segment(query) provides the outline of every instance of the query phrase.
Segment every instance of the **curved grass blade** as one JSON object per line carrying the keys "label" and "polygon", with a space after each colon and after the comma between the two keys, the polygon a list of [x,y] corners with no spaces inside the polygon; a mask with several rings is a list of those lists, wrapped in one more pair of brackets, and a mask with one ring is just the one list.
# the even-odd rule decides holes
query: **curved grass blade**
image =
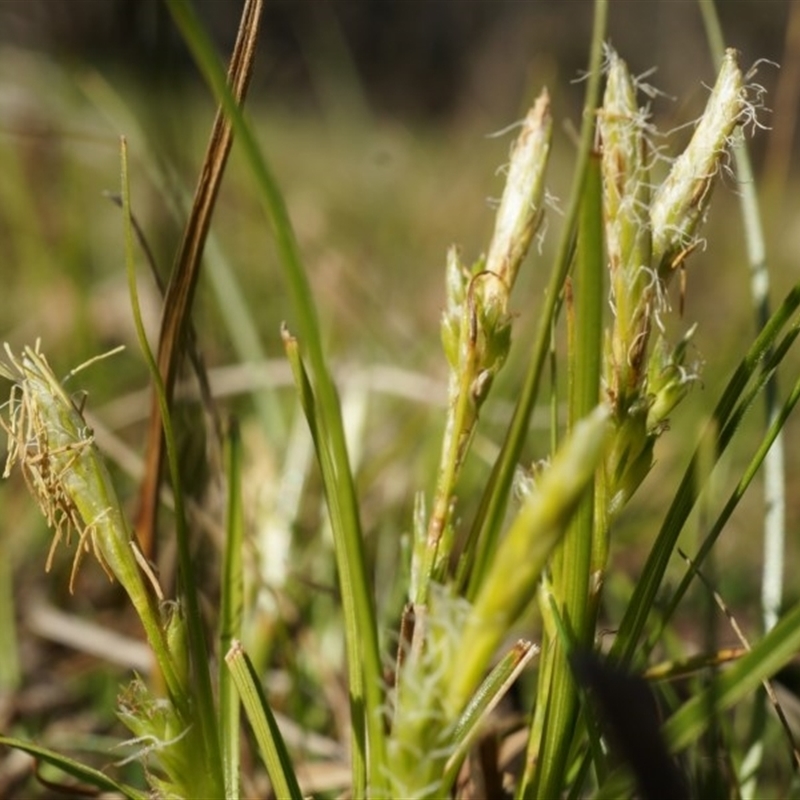
{"label": "curved grass blade", "polygon": [[[761,599],[761,607],[764,630],[769,630],[777,621],[783,593],[786,523],[786,491],[784,445],[784,436],[779,433],[764,460],[763,494],[763,557]],[[757,187],[746,142],[743,138],[733,144],[732,150],[735,161],[744,234],[751,277],[750,285],[756,330],[762,327],[770,315],[770,276]],[[710,51],[716,61],[721,61],[724,50],[723,33],[714,0],[698,0]],[[778,375],[773,375],[767,385],[764,397],[766,424],[770,424],[778,413]],[[754,735],[750,753],[759,762],[764,751],[763,728],[766,717],[764,705],[754,709],[754,729],[760,730],[760,735]],[[743,797],[754,796],[756,779],[750,778],[742,788]]]}
{"label": "curved grass blade", "polygon": [[0,736],[0,744],[20,750],[52,765],[75,778],[102,791],[117,792],[129,800],[146,800],[150,795],[125,784],[115,781],[102,772],[86,765],[41,746],[12,737]]}
{"label": "curved grass blade", "polygon": [[[776,623],[783,590],[783,562],[785,542],[785,486],[783,437],[779,434],[765,461],[764,498],[764,560],[762,584],[762,613],[766,630]],[[742,220],[751,274],[750,282],[756,329],[760,329],[770,316],[769,294],[770,278],[757,187],[746,142],[743,138],[734,143],[732,150],[735,160]],[[722,60],[724,53],[723,37],[720,22],[713,0],[699,0],[711,52],[717,63]],[[764,399],[767,424],[771,423],[778,412],[778,389],[777,376],[772,376],[766,388]]]}
{"label": "curved grass blade", "polygon": [[487,717],[505,695],[510,687],[535,655],[539,652],[539,647],[521,639],[498,663],[480,686],[457,723],[453,737],[456,748],[448,760],[442,779],[441,791],[443,795],[449,792],[457,776],[464,759],[480,731],[481,722]]}
{"label": "curved grass blade", "polygon": [[[705,445],[701,442],[694,454],[671,504],[620,625],[617,637],[610,654],[622,664],[631,663],[680,532],[697,499],[696,474],[698,454]],[[715,458],[720,458],[736,429],[728,424],[733,419],[742,416],[737,411],[750,381],[767,360],[782,329],[788,324],[800,305],[800,285],[795,285],[754,341],[727,384],[715,408],[705,436],[716,435]],[[716,429],[720,434],[712,434]]]}
{"label": "curved grass blade", "polygon": [[[199,606],[199,597],[195,583],[181,482],[178,456],[167,395],[160,373],[146,336],[139,303],[134,258],[133,232],[130,213],[130,191],[126,139],[121,138],[121,174],[126,265],[130,298],[138,340],[153,380],[155,393],[160,405],[164,431],[164,440],[173,489],[178,560],[183,591],[182,598],[186,606],[186,619],[192,666],[193,683],[192,690],[197,722],[201,726],[205,763],[214,791],[220,795],[224,792],[220,747],[211,681],[208,654]],[[190,705],[188,698],[183,698],[184,705]]]}
{"label": "curved grass blade", "polygon": [[[327,421],[320,409],[302,359],[297,341],[284,327],[282,333],[285,349],[293,374],[301,405],[308,424],[323,477],[324,488],[334,535],[341,537],[342,499],[337,489],[336,467],[330,449],[324,445],[328,439]],[[347,557],[341,558],[340,548],[337,548],[337,566],[342,592],[351,698],[363,696],[365,677],[360,668],[359,625],[355,605],[358,601],[352,594],[353,581],[352,564]],[[360,774],[366,782],[366,758],[364,729],[357,726],[353,721],[353,746],[351,756],[353,761],[354,783]]]}
{"label": "curved grass blade", "polygon": [[[382,784],[384,772],[385,733],[382,712],[382,671],[379,654],[374,604],[367,576],[354,483],[348,457],[338,396],[325,359],[316,308],[283,198],[250,127],[227,85],[224,73],[209,40],[187,0],[168,0],[169,8],[215,96],[224,106],[253,177],[266,215],[270,222],[294,308],[300,335],[308,354],[320,418],[325,420],[324,439],[321,443],[333,468],[325,477],[345,616],[356,623],[347,629],[348,649],[348,671],[352,717],[352,752],[370,758],[369,779],[373,791]],[[355,796],[366,794],[367,776],[360,768],[354,776],[353,792]],[[369,732],[369,747],[365,744]]]}
{"label": "curved grass blade", "polygon": [[349,462],[338,395],[324,357],[320,328],[311,290],[284,201],[251,128],[227,85],[224,73],[208,38],[186,0],[168,0],[169,9],[217,99],[225,108],[254,179],[266,215],[270,223],[292,301],[300,337],[306,349],[316,396],[316,414],[325,427],[320,427],[320,444],[330,468],[323,473],[333,534],[346,626],[347,661],[352,725],[352,753],[355,763],[369,756],[369,776],[361,766],[354,770],[353,795],[365,796],[368,779],[372,793],[379,794],[384,781],[385,737],[383,714],[382,669],[379,654],[374,604],[368,580],[353,478]]}

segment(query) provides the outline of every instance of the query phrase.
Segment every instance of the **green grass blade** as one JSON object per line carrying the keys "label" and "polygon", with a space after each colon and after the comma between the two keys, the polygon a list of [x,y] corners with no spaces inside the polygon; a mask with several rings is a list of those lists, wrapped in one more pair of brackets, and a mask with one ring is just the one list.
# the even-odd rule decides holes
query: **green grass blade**
{"label": "green grass blade", "polygon": [[122,191],[126,262],[129,290],[138,339],[154,384],[161,411],[167,457],[174,495],[176,536],[183,600],[186,606],[186,618],[193,671],[192,698],[182,696],[180,691],[172,698],[180,708],[196,707],[196,720],[202,730],[202,737],[206,751],[204,767],[208,772],[213,791],[221,794],[223,786],[221,758],[207,648],[199,606],[199,596],[195,584],[181,483],[179,461],[169,407],[160,373],[147,339],[139,305],[136,278],[126,143],[124,137],[121,142],[122,158]]}
{"label": "green grass blade", "polygon": [[[632,660],[681,530],[696,501],[697,491],[695,476],[698,454],[703,446],[701,441],[690,463],[671,504],[620,625],[617,638],[611,650],[611,655],[626,664]],[[757,337],[727,384],[713,413],[709,429],[705,435],[718,436],[711,431],[728,431],[727,439],[718,438],[715,444],[715,457],[719,458],[732,437],[734,429],[727,427],[736,410],[749,381],[769,356],[779,334],[800,306],[800,284],[792,289]]]}
{"label": "green grass blade", "polygon": [[146,792],[140,791],[130,786],[115,781],[102,772],[41,746],[12,737],[0,736],[0,745],[8,746],[27,753],[39,760],[47,762],[71,776],[104,792],[117,792],[129,800],[146,800],[151,796]]}
{"label": "green grass blade", "polygon": [[715,711],[719,714],[745,699],[758,689],[762,682],[773,676],[793,658],[800,649],[800,604],[796,604],[761,641],[753,645],[752,649],[727,670],[718,674],[713,684],[686,702],[663,726],[664,737],[672,752],[679,752],[697,739],[712,722],[708,714],[709,700],[713,699]]}
{"label": "green grass blade", "polygon": [[303,796],[301,791],[284,741],[265,696],[259,680],[248,657],[237,640],[225,657],[254,733],[271,782],[274,795],[278,798],[291,798],[291,800],[302,800]]}
{"label": "green grass blade", "polygon": [[576,257],[576,271],[573,292],[575,299],[575,348],[569,363],[570,375],[569,422],[570,427],[591,412],[598,403],[601,371],[601,347],[603,328],[603,309],[605,305],[604,275],[605,269],[602,227],[601,184],[599,159],[595,156],[589,160],[582,196]]}
{"label": "green grass blade", "polygon": [[552,272],[548,283],[528,369],[501,452],[495,464],[483,495],[470,537],[479,544],[466,595],[472,600],[476,597],[496,546],[514,475],[527,434],[531,415],[538,396],[542,372],[549,352],[552,325],[559,296],[571,262],[582,190],[591,149],[594,126],[594,113],[599,100],[603,41],[605,34],[608,5],[607,0],[596,0],[586,94],[583,112],[583,123],[568,207]]}
{"label": "green grass blade", "polygon": [[[220,652],[228,653],[236,639],[240,639],[244,604],[244,593],[242,559],[244,535],[244,525],[241,488],[241,440],[238,424],[233,421],[229,430],[227,460],[227,531],[221,587],[220,632]],[[219,674],[219,698],[220,734],[225,782],[226,800],[232,800],[239,797],[239,700],[232,684],[231,672],[221,664]]]}
{"label": "green grass blade", "polygon": [[[779,433],[764,460],[763,496],[763,534],[764,538],[761,595],[761,607],[764,630],[769,630],[777,621],[782,601],[786,529],[786,480],[783,434]],[[742,137],[733,146],[743,228],[751,277],[750,285],[756,330],[761,328],[770,315],[770,277],[757,187],[746,142]],[[699,0],[710,50],[716,62],[722,61],[724,50],[723,34],[716,6],[712,0]],[[778,413],[778,380],[776,374],[770,378],[764,396],[766,424],[772,424]],[[755,709],[754,724],[762,729],[766,716],[763,707]],[[755,790],[755,782],[752,778],[742,788],[743,797],[752,797]],[[759,737],[754,735],[751,751],[755,756],[760,752],[757,741]]]}
{"label": "green grass blade", "polygon": [[[138,163],[165,204],[176,225],[183,224],[193,197],[183,184],[183,179],[164,152],[158,133],[149,136],[139,119],[111,85],[96,73],[77,75],[78,86],[114,130],[124,130],[132,152],[136,153]],[[249,305],[240,281],[213,229],[208,231],[204,252],[204,276],[208,280],[235,353],[240,361],[260,363],[267,360],[267,353],[261,342],[253,311]],[[274,387],[264,387],[253,394],[252,400],[266,436],[279,443],[287,424]]]}
{"label": "green grass blade", "polygon": [[[783,591],[783,562],[785,543],[785,473],[783,436],[779,434],[765,461],[764,496],[764,561],[762,577],[762,612],[766,630],[776,623]],[[770,314],[769,297],[770,279],[757,189],[747,145],[743,137],[733,144],[743,226],[751,275],[751,292],[757,331],[763,326]],[[720,62],[724,55],[723,35],[715,5],[712,0],[699,0],[710,48],[715,61]],[[768,384],[764,399],[767,423],[773,422],[778,412],[778,391],[777,376],[773,376]]]}
{"label": "green grass blade", "polygon": [[[779,437],[785,423],[800,398],[800,380],[799,380],[776,416],[722,510],[704,540],[697,554],[693,559],[694,569],[689,569],[673,595],[668,606],[664,609],[657,630],[650,639],[651,643],[657,641],[661,632],[671,618],[689,587],[696,573],[709,553],[761,466],[765,463],[772,446]],[[649,645],[645,647],[645,653],[652,649]]]}
{"label": "green grass blade", "polygon": [[[238,142],[255,181],[264,210],[270,222],[292,301],[299,335],[307,354],[317,400],[316,413],[325,423],[321,445],[332,468],[324,473],[345,617],[353,736],[353,757],[358,749],[369,756],[369,782],[374,791],[382,783],[385,745],[382,713],[383,693],[374,604],[367,575],[353,477],[350,469],[338,396],[324,357],[320,328],[310,286],[301,262],[298,248],[283,198],[249,125],[227,87],[224,71],[207,36],[186,0],[168,0],[168,6],[203,74],[231,120]],[[353,794],[357,796],[366,792],[367,776],[359,770],[354,776]]]}
{"label": "green grass blade", "polygon": [[[341,498],[336,489],[336,469],[330,450],[324,445],[327,434],[327,420],[321,413],[310,381],[304,366],[297,341],[284,329],[282,333],[286,353],[295,381],[301,406],[306,417],[322,473],[334,536],[342,533],[338,528],[341,518]],[[345,620],[347,656],[350,673],[350,697],[364,697],[364,675],[360,669],[354,669],[352,665],[359,665],[360,654],[358,632],[358,621],[354,615],[355,610],[352,603],[348,603],[346,598],[352,596],[353,577],[351,573],[351,563],[346,558],[341,561],[337,560],[339,572],[339,581],[343,596],[343,608]],[[367,791],[358,781],[363,780],[366,786],[366,755],[363,728],[352,725],[352,763],[355,783],[361,792]]]}
{"label": "green grass blade", "polygon": [[[569,424],[573,426],[588,415],[598,402],[601,370],[601,359],[604,257],[602,231],[600,161],[594,157],[589,163],[582,195],[574,291],[574,346],[570,355]],[[591,644],[593,624],[589,616],[589,588],[594,530],[594,492],[590,481],[590,488],[584,493],[561,546],[553,560],[553,592],[562,608],[561,613],[577,643]],[[544,655],[555,661],[551,689],[546,701],[550,706],[549,720],[539,747],[540,758],[536,778],[534,794],[538,796],[557,796],[563,787],[578,705],[578,690],[567,661],[567,653],[559,640],[553,640]]]}
{"label": "green grass blade", "polygon": [[450,791],[465,757],[480,731],[480,726],[505,695],[509,688],[531,660],[540,650],[529,642],[520,640],[496,665],[480,686],[457,723],[453,738],[456,748],[448,760],[442,780],[440,790],[443,794]]}

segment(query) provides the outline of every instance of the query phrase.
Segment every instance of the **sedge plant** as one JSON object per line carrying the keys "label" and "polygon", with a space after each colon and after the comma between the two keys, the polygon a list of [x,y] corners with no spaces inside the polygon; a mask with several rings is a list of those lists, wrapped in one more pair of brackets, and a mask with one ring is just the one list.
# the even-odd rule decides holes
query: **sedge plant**
{"label": "sedge plant", "polygon": [[[724,390],[667,513],[605,657],[599,635],[615,524],[652,469],[658,443],[698,375],[689,358],[693,325],[673,342],[665,325],[674,291],[700,242],[702,225],[732,144],[754,113],[736,51],[725,50],[704,111],[684,152],[671,158],[638,95],[639,86],[621,56],[603,45],[607,4],[598,0],[573,189],[515,411],[472,520],[461,518],[458,492],[486,403],[510,352],[515,314],[512,290],[545,214],[546,176],[553,132],[549,95],[543,90],[525,116],[510,152],[506,182],[486,254],[469,265],[455,247],[447,251],[441,337],[449,376],[444,431],[429,503],[422,491],[416,502],[402,616],[391,653],[381,642],[373,583],[337,389],[327,360],[314,300],[281,191],[208,39],[186,0],[169,0],[170,11],[230,123],[269,221],[292,301],[293,323],[282,328],[282,341],[319,465],[333,539],[343,617],[350,718],[350,794],[359,798],[472,796],[501,777],[514,797],[617,796],[630,792],[636,775],[642,792],[650,791],[634,750],[609,751],[606,725],[615,726],[610,686],[636,697],[649,690],[640,674],[690,583],[754,476],[800,395],[800,380],[790,391],[686,575],[655,625],[652,618],[677,539],[716,463],[733,440],[744,415],[765,388],[800,331],[800,287],[794,288],[760,331]],[[219,635],[211,638],[201,619],[168,401],[138,314],[126,149],[123,141],[123,211],[131,295],[143,350],[156,385],[174,494],[181,581],[176,598],[166,598],[127,521],[81,408],[52,372],[39,344],[17,353],[7,347],[2,375],[13,383],[4,422],[8,435],[6,474],[17,464],[54,533],[54,544],[77,538],[73,575],[87,553],[124,588],[142,623],[159,675],[150,685],[138,678],[120,694],[119,713],[146,768],[147,788],[130,786],[32,743],[3,738],[91,784],[133,797],[241,796],[240,708],[242,704],[276,797],[303,797],[301,781],[259,671],[250,659],[243,557],[245,518],[240,496],[243,443],[234,424],[228,441],[226,542],[223,558]],[[800,645],[800,606],[794,606],[724,674],[710,673],[701,691],[686,700],[670,694],[668,720],[640,723],[656,744],[667,781],[690,794],[692,775],[681,774],[671,759],[697,742],[715,721],[786,664]],[[522,475],[521,458],[553,337],[565,329],[566,418],[533,474]],[[523,707],[521,762],[504,777],[498,760],[478,766],[469,754],[484,744],[486,724],[515,680],[536,665],[535,686]],[[536,617],[535,641],[519,626]],[[219,657],[219,672],[211,672],[209,653]],[[662,181],[653,177],[662,161],[668,165]],[[395,665],[389,677],[382,668],[390,657]]]}

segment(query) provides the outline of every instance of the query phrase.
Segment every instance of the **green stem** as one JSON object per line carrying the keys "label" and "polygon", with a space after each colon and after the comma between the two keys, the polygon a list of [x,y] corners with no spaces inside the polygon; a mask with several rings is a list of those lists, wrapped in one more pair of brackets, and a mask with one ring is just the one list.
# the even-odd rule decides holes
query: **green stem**
{"label": "green stem", "polygon": [[608,8],[608,0],[595,0],[595,8],[587,85],[580,142],[570,195],[570,204],[566,214],[552,273],[546,290],[529,366],[519,398],[499,456],[495,464],[483,495],[469,538],[477,542],[477,551],[467,589],[467,597],[473,601],[482,583],[496,547],[514,476],[527,435],[530,419],[538,394],[542,372],[548,356],[552,324],[560,293],[570,266],[574,243],[574,233],[579,213],[581,193],[592,147],[594,126],[594,113],[599,101],[602,58]]}
{"label": "green stem", "polygon": [[385,744],[383,716],[382,668],[380,662],[374,604],[367,574],[353,478],[349,463],[338,396],[325,360],[319,323],[310,286],[301,262],[298,246],[283,198],[251,129],[228,87],[224,71],[205,32],[200,25],[187,0],[167,0],[170,10],[218,102],[222,104],[231,121],[239,144],[256,183],[264,211],[270,223],[291,298],[301,339],[308,352],[308,358],[315,384],[319,417],[325,424],[323,445],[330,464],[326,494],[333,532],[346,626],[353,751],[359,749],[369,757],[369,770],[359,766],[354,775],[353,796],[365,796],[367,784],[377,793],[386,780],[383,771]]}
{"label": "green stem", "polygon": [[[147,339],[139,307],[133,254],[134,246],[130,210],[130,194],[126,143],[124,137],[121,141],[122,153],[122,187],[126,248],[126,264],[134,314],[139,342],[152,377],[161,410],[167,456],[174,497],[176,533],[179,567],[182,584],[182,597],[186,607],[186,618],[195,684],[193,692],[203,739],[206,750],[203,767],[208,771],[213,790],[222,795],[224,783],[221,762],[221,755],[210,675],[208,653],[199,606],[199,596],[194,578],[181,482],[179,463],[171,420],[171,415],[160,373]],[[188,705],[188,698],[183,701]]]}
{"label": "green stem", "polygon": [[[220,624],[220,653],[227,653],[241,634],[244,599],[243,557],[244,523],[241,490],[241,435],[236,420],[231,422],[228,438],[227,459],[227,520],[223,570],[221,583]],[[220,664],[219,674],[220,735],[223,751],[223,763],[225,782],[226,800],[236,800],[240,795],[240,741],[239,732],[240,726],[239,699],[234,689],[231,672],[225,664]]]}
{"label": "green stem", "polygon": [[[611,655],[625,665],[632,661],[680,532],[695,502],[697,494],[695,471],[698,450],[693,457],[671,504],[619,627],[617,637],[611,649]],[[800,307],[800,286],[796,284],[762,330],[733,374],[714,410],[709,430],[705,435],[715,435],[714,431],[722,431],[715,445],[718,460],[731,440],[735,428],[729,426],[749,381],[759,366],[763,365],[775,344],[778,334]]]}
{"label": "green stem", "polygon": [[[778,612],[782,602],[785,541],[785,479],[784,436],[780,433],[765,460],[764,491],[764,554],[762,576],[762,612],[764,629],[769,630],[777,622]],[[770,316],[769,292],[770,282],[764,235],[755,180],[746,143],[742,137],[733,146],[738,184],[741,212],[751,274],[751,292],[757,331],[761,330]],[[714,3],[710,0],[699,0],[711,52],[716,62],[721,62],[724,55],[723,35]],[[767,427],[775,420],[778,409],[778,380],[775,374],[767,384],[764,400]]]}
{"label": "green stem", "polygon": [[[589,164],[583,189],[576,266],[575,348],[570,357],[569,427],[588,415],[598,402],[601,368],[601,357],[604,259],[603,255],[601,193],[599,159],[593,158]],[[548,721],[539,750],[539,770],[529,796],[554,797],[559,795],[565,783],[568,756],[572,742],[578,705],[578,694],[563,644],[559,639],[553,639],[545,654],[546,658],[554,662],[549,693],[540,684],[538,697],[546,697]],[[594,520],[594,492],[591,484],[579,504],[560,549],[553,560],[553,594],[563,609],[561,613],[575,642],[591,644],[593,623],[589,616],[589,590]]]}

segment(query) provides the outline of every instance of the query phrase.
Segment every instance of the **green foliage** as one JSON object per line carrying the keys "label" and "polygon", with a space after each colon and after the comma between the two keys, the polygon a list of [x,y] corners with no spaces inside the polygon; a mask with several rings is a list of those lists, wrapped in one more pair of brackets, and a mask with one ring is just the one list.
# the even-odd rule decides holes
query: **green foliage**
{"label": "green foliage", "polygon": [[[613,558],[613,540],[696,378],[688,356],[696,325],[670,321],[669,285],[697,246],[715,182],[751,109],[736,52],[725,51],[715,86],[691,139],[657,187],[651,184],[653,126],[624,59],[604,45],[607,3],[597,1],[585,105],[572,188],[544,294],[518,315],[511,296],[544,218],[546,174],[554,142],[549,93],[535,99],[510,152],[506,183],[485,255],[464,262],[455,246],[447,250],[440,335],[448,375],[441,448],[420,471],[403,466],[411,540],[401,550],[391,517],[377,536],[368,536],[368,489],[359,470],[362,440],[350,430],[366,402],[357,390],[341,394],[317,304],[324,296],[308,270],[281,190],[251,121],[238,105],[211,44],[186,0],[167,0],[174,19],[233,131],[246,174],[270,227],[291,307],[291,322],[280,329],[294,391],[292,401],[260,404],[260,421],[285,459],[285,475],[254,482],[284,487],[266,521],[244,495],[255,447],[245,419],[231,424],[221,482],[226,498],[219,568],[207,582],[187,471],[178,460],[171,404],[148,341],[140,298],[127,143],[121,145],[124,252],[136,333],[159,400],[166,441],[177,554],[174,575],[158,577],[140,550],[82,403],[72,394],[76,369],[60,382],[38,345],[8,354],[0,373],[13,384],[3,424],[9,436],[5,477],[18,464],[54,535],[48,569],[60,540],[79,539],[69,588],[78,585],[78,565],[88,552],[124,590],[143,626],[158,672],[136,678],[119,693],[117,713],[144,771],[147,790],[12,735],[0,742],[29,752],[77,780],[130,797],[240,797],[266,775],[276,797],[303,798],[308,760],[298,741],[332,734],[335,720],[349,726],[349,742],[316,742],[332,761],[348,752],[348,777],[328,786],[362,797],[474,796],[506,781],[517,798],[629,794],[642,765],[615,741],[647,733],[670,771],[676,754],[688,753],[680,779],[692,795],[713,778],[738,793],[755,780],[739,765],[748,746],[727,715],[747,705],[756,689],[785,667],[800,646],[799,605],[792,607],[727,669],[714,643],[691,663],[700,672],[687,695],[655,683],[655,677],[686,675],[681,665],[647,669],[655,658],[681,651],[671,621],[800,397],[799,380],[775,412],[721,512],[709,500],[722,455],[739,440],[744,415],[764,393],[800,331],[800,287],[795,287],[758,333],[721,395],[684,475],[669,487],[660,526],[631,592],[613,588],[623,572]],[[511,416],[497,448],[486,448],[486,422],[524,314],[538,320]],[[566,420],[552,419],[551,448],[524,478],[521,466],[549,355],[554,366],[547,401],[555,408],[565,399]],[[649,678],[667,719],[640,731],[620,731],[612,709],[643,687]],[[231,336],[252,358],[256,325],[243,292],[222,290],[233,274],[214,273]],[[702,510],[705,539],[677,590],[664,581],[681,533],[695,508]],[[710,736],[722,738],[735,757],[710,778],[698,755]],[[491,742],[509,739],[512,727],[524,735],[524,759],[506,774]],[[293,473],[319,481],[296,491],[324,501],[324,515],[287,501]],[[535,662],[537,672],[524,678],[521,714],[501,715],[501,701]],[[343,656],[347,701],[330,710],[320,698],[335,698]],[[266,676],[280,663],[292,686],[283,694]],[[220,600],[218,618],[202,614],[207,593]],[[290,569],[276,550],[294,532]],[[618,633],[609,647],[601,634],[609,616]],[[304,437],[283,428],[291,415],[301,420]],[[488,477],[474,466],[490,450]],[[319,588],[336,580],[333,603]],[[388,412],[377,435],[393,433]],[[240,702],[253,736],[241,731]],[[517,637],[533,629],[537,643]]]}

